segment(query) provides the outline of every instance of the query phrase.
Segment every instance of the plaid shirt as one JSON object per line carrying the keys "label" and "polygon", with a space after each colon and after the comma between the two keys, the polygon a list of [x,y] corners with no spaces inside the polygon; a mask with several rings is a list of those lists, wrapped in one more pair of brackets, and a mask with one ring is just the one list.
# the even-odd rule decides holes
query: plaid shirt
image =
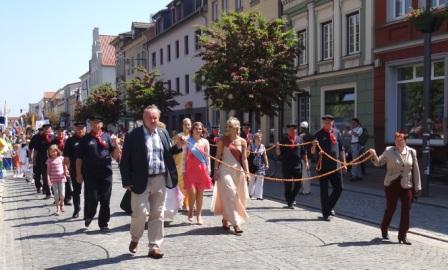
{"label": "plaid shirt", "polygon": [[161,139],[156,129],[151,135],[146,128],[143,128],[144,132],[147,150],[148,170],[149,175],[154,175],[164,173],[166,172],[163,153],[163,147]]}

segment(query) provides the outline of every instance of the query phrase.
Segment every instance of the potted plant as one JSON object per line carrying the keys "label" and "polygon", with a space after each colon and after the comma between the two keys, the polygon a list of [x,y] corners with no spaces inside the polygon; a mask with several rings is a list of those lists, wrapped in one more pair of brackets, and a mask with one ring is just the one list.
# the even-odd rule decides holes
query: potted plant
{"label": "potted plant", "polygon": [[431,33],[437,31],[447,16],[447,12],[446,9],[442,9],[432,8],[428,11],[421,8],[419,8],[411,11],[408,15],[409,20],[414,24],[417,30],[424,33]]}

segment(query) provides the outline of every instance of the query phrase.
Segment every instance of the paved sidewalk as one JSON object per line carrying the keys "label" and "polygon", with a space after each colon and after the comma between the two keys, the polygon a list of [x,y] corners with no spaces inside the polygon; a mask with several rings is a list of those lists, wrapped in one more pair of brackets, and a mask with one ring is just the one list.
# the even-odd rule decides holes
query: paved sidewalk
{"label": "paved sidewalk", "polygon": [[379,230],[370,224],[338,217],[329,222],[319,220],[319,213],[309,208],[303,207],[292,210],[282,208],[282,204],[272,200],[250,201],[249,207],[250,221],[243,226],[244,234],[239,236],[223,231],[220,225],[220,217],[214,217],[209,210],[211,192],[206,192],[204,217],[205,225],[201,226],[186,223],[186,216],[178,215],[172,225],[166,228],[166,237],[162,248],[166,256],[160,260],[147,259],[147,238],[142,239],[137,256],[129,257],[127,249],[129,241],[129,216],[123,214],[118,207],[123,191],[115,168],[112,204],[111,234],[100,234],[96,222],[92,222],[90,230],[84,232],[82,219],[71,220],[72,208],[67,206],[67,212],[61,216],[53,216],[54,209],[50,200],[42,200],[42,195],[35,194],[34,186],[22,180],[5,180],[4,188],[3,215],[0,221],[0,269],[132,269],[389,269],[448,269],[448,244],[411,234],[412,247],[396,244],[396,232],[391,232],[391,242],[383,242],[378,238]]}

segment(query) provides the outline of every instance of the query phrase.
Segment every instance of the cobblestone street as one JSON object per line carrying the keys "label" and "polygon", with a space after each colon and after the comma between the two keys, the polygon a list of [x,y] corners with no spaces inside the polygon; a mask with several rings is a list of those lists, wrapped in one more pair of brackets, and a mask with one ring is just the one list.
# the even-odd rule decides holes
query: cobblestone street
{"label": "cobblestone street", "polygon": [[[379,238],[379,231],[375,226],[350,219],[336,217],[330,222],[320,221],[318,212],[309,208],[300,207],[293,210],[282,209],[282,204],[272,200],[251,201],[249,205],[250,221],[242,228],[246,231],[241,237],[224,231],[220,228],[220,217],[214,217],[207,209],[204,213],[205,224],[201,226],[188,224],[186,216],[178,215],[174,223],[166,229],[166,238],[162,247],[166,256],[161,260],[154,260],[147,258],[146,238],[142,239],[137,256],[131,257],[128,252],[130,218],[121,211],[118,206],[123,192],[118,176],[114,181],[112,205],[111,234],[101,234],[94,220],[88,231],[84,231],[82,219],[71,219],[72,207],[67,207],[66,213],[60,216],[51,215],[54,211],[50,200],[42,200],[40,195],[35,194],[35,187],[22,180],[5,180],[3,184],[2,204],[0,228],[1,232],[1,269],[157,269],[448,269],[448,244],[443,242],[411,234],[412,247],[396,244],[396,231],[391,232],[391,242],[384,242]],[[209,209],[211,192],[206,193],[205,207]],[[115,176],[119,175],[115,169]]]}

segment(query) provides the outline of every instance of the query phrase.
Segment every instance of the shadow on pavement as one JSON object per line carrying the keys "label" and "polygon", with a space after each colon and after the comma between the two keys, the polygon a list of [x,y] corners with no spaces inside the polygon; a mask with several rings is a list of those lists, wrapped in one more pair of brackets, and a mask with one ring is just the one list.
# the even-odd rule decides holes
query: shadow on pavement
{"label": "shadow on pavement", "polygon": [[77,222],[81,221],[78,219],[74,219],[70,217],[65,219],[56,221],[52,220],[39,221],[37,222],[25,223],[17,225],[11,226],[14,227],[21,227],[36,226],[45,225],[49,225],[57,223],[66,222]]}
{"label": "shadow on pavement", "polygon": [[318,218],[310,219],[292,218],[288,219],[284,218],[286,219],[270,219],[266,220],[266,222],[270,222],[274,223],[281,222],[301,222],[318,221],[322,221],[322,220]]}
{"label": "shadow on pavement", "polygon": [[23,210],[27,210],[37,208],[45,208],[53,205],[49,203],[49,204],[34,206],[23,207],[17,208],[6,209],[3,211],[12,211]]}
{"label": "shadow on pavement", "polygon": [[63,237],[76,235],[81,233],[85,232],[85,228],[82,228],[72,232],[49,233],[47,234],[42,234],[25,236],[14,239],[16,240],[20,240],[37,239],[55,238],[59,238]]}
{"label": "shadow on pavement", "polygon": [[[202,227],[200,228],[196,228],[182,233],[176,234],[168,234],[164,237],[167,238],[172,238],[180,236],[184,236],[201,235],[209,235],[207,236],[216,235],[223,235],[228,234],[230,233],[224,230],[220,227]],[[190,225],[193,226],[198,226],[196,225]]]}
{"label": "shadow on pavement", "polygon": [[63,265],[47,268],[49,270],[57,270],[78,269],[88,269],[106,265],[111,265],[119,263],[123,261],[132,260],[145,257],[147,256],[132,256],[129,254],[123,254],[116,257],[99,259],[90,260],[86,261],[76,262],[64,265]]}
{"label": "shadow on pavement", "polygon": [[19,195],[11,196],[5,196],[2,198],[7,199],[22,197],[35,195],[37,195],[35,194],[40,195],[40,193],[32,192],[34,193],[27,193]]}
{"label": "shadow on pavement", "polygon": [[378,237],[368,241],[362,241],[346,242],[334,243],[330,243],[320,246],[323,247],[335,245],[336,245],[340,247],[356,247],[369,246],[380,245],[397,244],[397,243],[389,241],[383,241],[382,238],[378,238]]}

